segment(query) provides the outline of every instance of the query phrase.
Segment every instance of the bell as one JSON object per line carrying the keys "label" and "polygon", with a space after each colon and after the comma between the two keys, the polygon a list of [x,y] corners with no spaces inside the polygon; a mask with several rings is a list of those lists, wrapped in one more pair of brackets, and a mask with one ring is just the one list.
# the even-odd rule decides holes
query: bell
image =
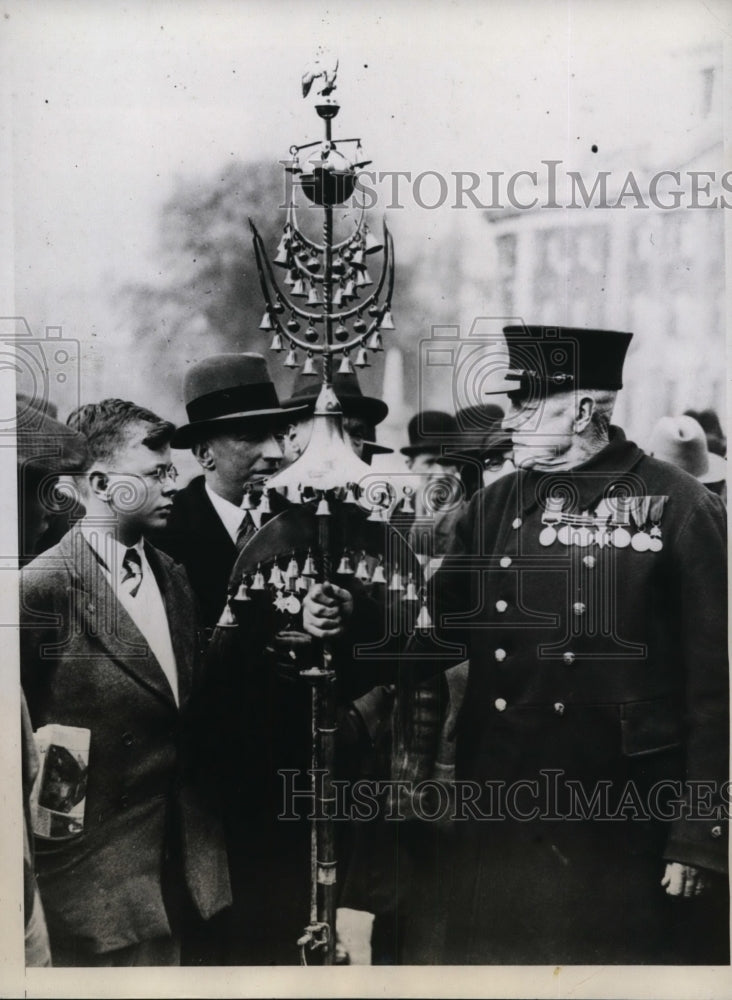
{"label": "bell", "polygon": [[368,341],[367,346],[369,350],[376,352],[383,351],[383,345],[379,331],[378,329],[373,332]]}
{"label": "bell", "polygon": [[373,285],[373,281],[370,276],[369,272],[366,268],[360,275],[361,280],[358,284],[361,286]]}
{"label": "bell", "polygon": [[308,550],[307,556],[303,565],[301,575],[304,577],[313,577],[317,576],[317,570],[314,559],[313,559],[311,550]]}
{"label": "bell", "polygon": [[252,499],[251,492],[250,488],[245,488],[240,506],[241,510],[252,510],[255,506]]}
{"label": "bell", "polygon": [[318,339],[318,334],[317,330],[313,326],[309,326],[306,330],[304,335],[306,340],[310,343],[315,343]]}
{"label": "bell", "polygon": [[355,366],[361,368],[370,367],[367,352],[365,348],[361,347],[358,351],[354,362]]}
{"label": "bell", "polygon": [[373,583],[386,584],[386,579],[381,557],[379,557],[379,561],[377,565],[374,569],[371,581]]}
{"label": "bell", "polygon": [[278,589],[283,589],[285,583],[283,575],[277,563],[275,562],[272,567],[268,583]]}
{"label": "bell", "polygon": [[297,368],[299,363],[294,348],[291,348],[288,354],[284,363],[284,366],[290,368]]}
{"label": "bell", "polygon": [[273,326],[269,312],[270,311],[265,311],[259,326],[259,329],[264,330],[269,330],[273,329]]}
{"label": "bell", "polygon": [[365,286],[369,283],[365,278],[367,272],[364,270],[356,273],[355,282],[355,286],[358,288]]}
{"label": "bell", "polygon": [[342,259],[339,257],[333,261],[331,266],[331,270],[333,274],[340,277],[345,273],[346,269],[346,265]]}
{"label": "bell", "polygon": [[284,311],[284,306],[281,300],[278,299],[272,307],[272,309],[275,313],[280,314]]}
{"label": "bell", "polygon": [[356,319],[353,324],[353,328],[356,333],[360,334],[365,332],[367,328],[367,324],[360,316]]}
{"label": "bell", "polygon": [[387,521],[385,510],[382,506],[375,506],[370,512],[367,520],[373,522],[383,523]]}
{"label": "bell", "polygon": [[400,591],[404,589],[402,582],[401,575],[397,569],[395,569],[391,577],[389,585],[389,591]]}
{"label": "bell", "polygon": [[349,278],[347,281],[343,291],[343,298],[347,299],[351,299],[355,297],[355,285],[354,280]]}
{"label": "bell", "polygon": [[321,300],[317,290],[313,285],[311,285],[308,293],[307,302],[308,306],[316,306],[321,304]]}
{"label": "bell", "polygon": [[333,294],[332,301],[332,305],[336,307],[340,307],[342,303],[343,295],[343,289],[339,286]]}
{"label": "bell", "polygon": [[312,273],[316,273],[320,268],[320,261],[316,255],[312,255],[305,261],[305,265],[308,270]]}
{"label": "bell", "polygon": [[401,509],[402,513],[414,513],[413,499],[414,491],[412,487],[407,486],[403,488],[403,500]]}
{"label": "bell", "polygon": [[299,260],[304,263],[309,259],[310,254],[307,249],[304,248],[299,251],[297,255]]}
{"label": "bell", "polygon": [[298,277],[296,269],[290,269],[286,276],[283,280],[286,285],[290,286],[294,285]]}
{"label": "bell", "polygon": [[315,367],[312,351],[308,353],[307,357],[302,369],[302,376],[316,376],[318,373]]}
{"label": "bell", "polygon": [[344,505],[349,504],[353,505],[357,503],[356,497],[354,491],[354,484],[348,482],[345,496],[343,500]]}
{"label": "bell", "polygon": [[291,317],[291,319],[287,321],[286,327],[290,333],[295,334],[299,331],[300,325],[294,317]]}
{"label": "bell", "polygon": [[265,581],[262,573],[260,564],[257,564],[257,570],[252,580],[251,589],[253,591],[261,591],[265,590]]}
{"label": "bell", "polygon": [[362,267],[364,264],[364,252],[362,249],[355,250],[352,255],[351,260],[352,265],[358,268]]}
{"label": "bell", "polygon": [[285,231],[282,236],[278,245],[277,252],[279,253],[286,250],[290,247],[290,239],[288,231]]}
{"label": "bell", "polygon": [[286,571],[286,575],[288,579],[294,578],[296,579],[300,573],[298,564],[295,558],[294,553],[292,553],[290,560],[288,563]]}
{"label": "bell", "polygon": [[343,356],[338,369],[338,374],[354,374],[354,370],[350,362],[347,351]]}
{"label": "bell", "polygon": [[260,514],[270,514],[271,512],[270,498],[269,495],[270,491],[266,488],[263,493],[258,506],[258,510]]}
{"label": "bell", "polygon": [[237,627],[236,619],[233,614],[228,599],[217,623],[217,627],[228,628]]}
{"label": "bell", "polygon": [[239,587],[233,600],[239,602],[250,602],[251,600],[248,593],[248,588],[246,584],[246,577],[243,575]]}
{"label": "bell", "polygon": [[355,575],[357,579],[363,583],[368,583],[371,578],[365,555],[365,552],[363,552],[356,568]]}
{"label": "bell", "polygon": [[281,352],[284,348],[281,335],[280,336],[279,332],[273,335],[272,341],[270,345],[270,350],[274,352]]}
{"label": "bell", "polygon": [[299,576],[296,581],[295,589],[299,592],[307,592],[314,581],[312,578],[308,578],[301,576]]}
{"label": "bell", "polygon": [[379,315],[381,311],[381,307],[378,302],[374,302],[368,309],[368,313],[371,317],[375,317]]}
{"label": "bell", "polygon": [[382,244],[373,236],[368,227],[364,227],[364,252],[367,254],[375,253],[382,249]]}
{"label": "bell", "polygon": [[292,287],[291,293],[293,297],[305,297],[307,294],[305,283],[301,278],[298,278]]}
{"label": "bell", "polygon": [[391,310],[390,306],[387,306],[386,310],[384,313],[382,321],[379,327],[383,330],[394,330],[395,328],[392,317]]}
{"label": "bell", "polygon": [[413,575],[409,573],[406,591],[402,600],[409,601],[418,601],[419,599],[414,581]]}
{"label": "bell", "polygon": [[349,559],[345,551],[344,551],[336,571],[337,575],[353,575],[353,568]]}
{"label": "bell", "polygon": [[415,623],[415,628],[424,630],[428,630],[432,628],[432,621],[427,608],[426,602],[423,601],[421,608]]}
{"label": "bell", "polygon": [[288,249],[286,247],[278,250],[277,255],[273,258],[273,262],[277,265],[285,268],[289,267],[290,261],[290,257]]}
{"label": "bell", "polygon": [[330,516],[331,511],[326,497],[323,491],[316,510],[316,516]]}
{"label": "bell", "polygon": [[337,341],[341,342],[345,342],[349,337],[349,332],[346,326],[339,324],[336,328],[334,332],[334,336]]}

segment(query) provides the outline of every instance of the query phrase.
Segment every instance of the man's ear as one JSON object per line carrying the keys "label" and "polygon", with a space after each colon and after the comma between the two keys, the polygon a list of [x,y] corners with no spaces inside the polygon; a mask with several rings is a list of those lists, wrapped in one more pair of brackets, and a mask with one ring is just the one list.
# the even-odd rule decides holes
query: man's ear
{"label": "man's ear", "polygon": [[194,444],[191,449],[193,454],[202,468],[207,471],[211,471],[215,469],[216,465],[215,460],[215,456],[209,441],[202,441]]}
{"label": "man's ear", "polygon": [[91,495],[106,502],[108,499],[108,489],[109,483],[108,476],[100,470],[91,470],[88,474],[87,479]]}
{"label": "man's ear", "polygon": [[580,396],[577,401],[574,424],[574,429],[576,433],[582,433],[590,424],[595,407],[595,400],[588,396]]}

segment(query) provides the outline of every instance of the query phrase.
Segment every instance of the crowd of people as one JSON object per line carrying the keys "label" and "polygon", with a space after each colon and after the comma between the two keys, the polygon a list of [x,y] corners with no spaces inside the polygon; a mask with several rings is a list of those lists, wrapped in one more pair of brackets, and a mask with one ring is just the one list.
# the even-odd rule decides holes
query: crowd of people
{"label": "crowd of people", "polygon": [[[237,559],[292,502],[266,484],[305,453],[312,431],[319,381],[299,374],[286,400],[280,400],[263,356],[219,354],[190,367],[183,384],[188,423],[178,427],[145,407],[115,397],[80,406],[61,424],[44,401],[17,400],[21,590],[20,656],[23,703],[26,964],[35,966],[224,965],[294,964],[310,908],[308,802],[284,802],[285,773],[304,788],[311,750],[309,689],[301,678],[324,639],[334,645],[338,665],[336,775],[351,792],[366,780],[381,788],[367,817],[352,805],[337,827],[339,959],[353,963],[524,964],[716,964],[729,962],[727,861],[728,697],[726,570],[726,439],[712,410],[663,417],[643,451],[611,423],[631,335],[611,331],[506,327],[509,366],[494,390],[510,400],[507,412],[488,399],[454,413],[424,410],[411,419],[402,453],[414,487],[389,512],[390,524],[422,575],[431,623],[404,627],[388,657],[365,659],[357,651],[384,631],[385,590],[372,569],[315,583],[296,560],[287,592],[301,614],[300,630],[283,638],[271,605],[243,585]],[[332,385],[343,410],[343,438],[364,463],[389,450],[375,440],[388,405],[363,393],[355,375],[336,374]],[[201,472],[180,489],[174,459],[190,450]],[[409,788],[401,811],[394,784]],[[48,514],[62,496],[66,510]]]}

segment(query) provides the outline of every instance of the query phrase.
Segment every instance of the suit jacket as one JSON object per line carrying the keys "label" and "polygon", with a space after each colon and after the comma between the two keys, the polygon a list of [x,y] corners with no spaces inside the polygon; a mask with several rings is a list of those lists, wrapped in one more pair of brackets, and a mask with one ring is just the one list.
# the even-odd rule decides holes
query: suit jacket
{"label": "suit jacket", "polygon": [[207,918],[230,903],[227,860],[214,802],[207,797],[206,765],[196,730],[196,702],[204,681],[200,660],[194,601],[183,569],[146,542],[145,548],[166,608],[178,672],[180,706],[176,704],[168,681],[141,633],[115,596],[98,561],[79,528],[74,528],[57,544],[28,565],[21,574],[21,675],[34,729],[52,722],[91,730],[84,832],[68,841],[39,845],[37,856],[38,879],[52,939],[90,952],[104,952],[170,933],[161,880],[164,856],[178,856],[190,898],[201,917]]}

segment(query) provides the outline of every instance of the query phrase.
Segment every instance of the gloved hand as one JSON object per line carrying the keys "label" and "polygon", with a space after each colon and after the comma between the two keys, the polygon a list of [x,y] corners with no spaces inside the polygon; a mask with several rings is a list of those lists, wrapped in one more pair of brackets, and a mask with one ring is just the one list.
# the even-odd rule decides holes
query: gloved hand
{"label": "gloved hand", "polygon": [[708,881],[703,871],[693,866],[675,862],[668,862],[661,884],[665,889],[667,894],[671,896],[679,896],[685,898],[693,898],[702,895],[708,887]]}

